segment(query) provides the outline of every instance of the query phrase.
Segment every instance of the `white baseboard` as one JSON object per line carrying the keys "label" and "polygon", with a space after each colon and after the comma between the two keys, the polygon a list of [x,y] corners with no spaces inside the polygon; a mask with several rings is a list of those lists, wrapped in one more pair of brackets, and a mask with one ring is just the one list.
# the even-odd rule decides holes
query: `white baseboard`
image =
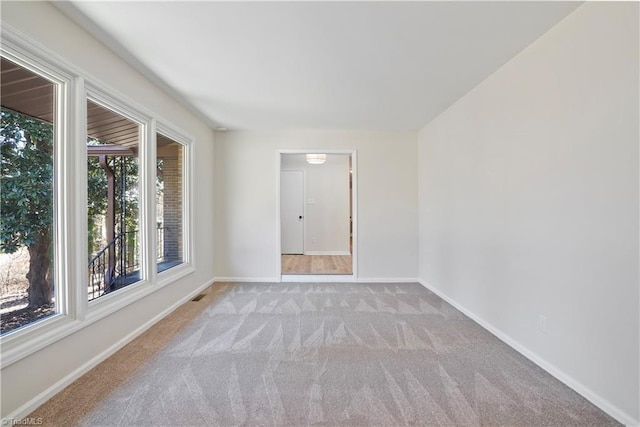
{"label": "white baseboard", "polygon": [[584,385],[551,363],[550,363],[520,343],[469,310],[459,304],[445,294],[423,280],[417,280],[421,285],[438,296],[484,328],[518,352],[540,367],[548,373],[575,391],[586,399],[618,421],[628,426],[640,426],[640,420],[636,419]]}
{"label": "white baseboard", "polygon": [[313,255],[334,256],[346,256],[351,255],[351,252],[347,251],[306,251],[305,250],[304,255]]}
{"label": "white baseboard", "polygon": [[221,277],[214,277],[214,283],[227,282],[257,282],[276,283],[281,281],[279,277]]}
{"label": "white baseboard", "polygon": [[65,388],[122,348],[179,307],[196,296],[208,287],[212,285],[212,282],[207,282],[149,320],[101,353],[92,358],[88,361],[24,404],[14,411],[2,419],[22,420],[28,415]]}
{"label": "white baseboard", "polygon": [[358,283],[368,283],[373,284],[378,283],[382,284],[399,283],[419,283],[419,279],[415,278],[358,278]]}
{"label": "white baseboard", "polygon": [[416,278],[360,278],[353,275],[282,275],[282,279],[276,278],[235,277],[218,277],[214,278],[214,283],[227,282],[263,282],[267,283],[288,282],[286,283],[295,282],[332,283],[340,282],[349,283],[357,282],[373,284],[378,283],[382,284],[399,283],[420,283],[420,280]]}
{"label": "white baseboard", "polygon": [[282,275],[282,282],[307,282],[320,283],[351,282],[355,282],[358,280],[352,275],[287,275]]}

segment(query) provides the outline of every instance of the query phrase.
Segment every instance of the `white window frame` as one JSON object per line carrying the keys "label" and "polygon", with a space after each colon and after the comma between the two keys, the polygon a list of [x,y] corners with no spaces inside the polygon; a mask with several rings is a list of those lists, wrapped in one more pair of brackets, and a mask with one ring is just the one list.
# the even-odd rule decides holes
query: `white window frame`
{"label": "white window frame", "polygon": [[[185,132],[124,96],[11,27],[3,23],[1,53],[5,57],[59,85],[56,114],[60,124],[56,127],[55,188],[55,270],[56,314],[0,336],[0,368],[4,368],[121,309],[195,271],[195,255],[193,233],[192,185],[193,179],[194,138]],[[141,255],[141,281],[89,302],[87,292],[87,136],[87,99],[113,110],[141,125],[139,152]],[[155,228],[156,131],[182,144],[184,148],[183,177],[183,233],[184,263],[157,275]]]}
{"label": "white window frame", "polygon": [[[128,286],[88,302],[87,318],[100,317],[106,313],[110,313],[130,304],[119,295],[128,294],[128,298],[136,299],[137,294],[146,294],[145,285],[149,285],[153,276],[149,270],[148,254],[153,253],[145,242],[150,242],[149,226],[146,213],[149,209],[148,201],[145,196],[148,191],[148,177],[149,157],[148,140],[149,128],[153,126],[151,117],[133,107],[119,96],[113,96],[111,91],[94,82],[86,82],[86,90],[85,103],[89,101],[115,113],[137,124],[139,129],[138,140],[138,181],[140,198],[139,199],[139,208],[140,248],[140,280]],[[84,299],[88,300],[86,285],[83,289],[85,293]],[[86,165],[86,141],[85,143],[84,160]],[[85,186],[87,174],[85,170],[84,177]],[[85,125],[85,136],[83,141],[87,140]],[[85,217],[87,212],[85,208]]]}
{"label": "white window frame", "polygon": [[72,143],[75,131],[73,124],[73,119],[75,112],[73,101],[83,80],[69,70],[55,57],[51,55],[34,43],[29,43],[15,31],[3,26],[0,52],[3,57],[43,77],[56,85],[54,131],[54,182],[53,237],[54,256],[52,262],[54,266],[54,287],[56,314],[34,322],[0,336],[0,346],[2,350],[0,361],[2,368],[60,339],[76,322],[76,298],[68,284],[76,281],[78,271],[73,267],[76,263],[73,255],[77,249],[77,212],[74,201],[75,189],[73,185],[72,173],[75,156],[75,151]]}
{"label": "white window frame", "polygon": [[[169,138],[182,146],[182,154],[183,158],[182,167],[182,184],[183,188],[182,201],[182,231],[183,263],[159,273],[156,273],[157,277],[157,285],[162,286],[175,281],[195,271],[195,257],[193,231],[192,227],[193,221],[192,197],[193,169],[193,137],[165,121],[160,119],[156,123],[156,133],[157,133]],[[156,140],[154,138],[153,151],[153,174],[151,182],[155,183],[157,170]],[[153,215],[151,224],[155,224],[156,218],[156,197],[154,190],[153,195]],[[157,272],[156,264],[154,262],[154,271]],[[156,247],[154,246],[154,255]]]}

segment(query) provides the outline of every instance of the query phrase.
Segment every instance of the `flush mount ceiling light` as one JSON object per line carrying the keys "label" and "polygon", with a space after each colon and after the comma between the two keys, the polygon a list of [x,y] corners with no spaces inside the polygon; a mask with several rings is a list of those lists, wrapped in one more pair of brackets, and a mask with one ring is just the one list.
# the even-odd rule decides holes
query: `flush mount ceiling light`
{"label": "flush mount ceiling light", "polygon": [[324,164],[326,160],[326,154],[306,154],[306,161],[310,164]]}

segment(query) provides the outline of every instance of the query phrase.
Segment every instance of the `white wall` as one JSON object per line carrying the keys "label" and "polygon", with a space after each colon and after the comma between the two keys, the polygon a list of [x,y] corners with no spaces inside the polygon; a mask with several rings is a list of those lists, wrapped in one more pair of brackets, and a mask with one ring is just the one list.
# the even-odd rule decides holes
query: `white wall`
{"label": "white wall", "polygon": [[322,255],[346,255],[350,254],[349,239],[350,217],[349,162],[349,154],[327,154],[327,160],[323,165],[308,164],[305,154],[282,154],[281,165],[281,170],[302,170],[305,174],[304,239],[304,253]]}
{"label": "white wall", "polygon": [[279,149],[301,149],[314,151],[325,149],[358,149],[358,270],[358,277],[363,280],[405,278],[417,278],[417,179],[416,134],[412,132],[277,131],[269,132],[250,132],[230,131],[216,135],[216,248],[217,252],[216,277],[243,278],[258,280],[279,280],[278,274],[280,258],[277,247],[276,193],[278,168],[277,159]]}
{"label": "white wall", "polygon": [[196,139],[193,147],[195,163],[193,171],[195,196],[193,205],[194,217],[196,271],[182,279],[63,339],[25,358],[2,369],[2,386],[1,413],[3,417],[13,414],[20,408],[29,410],[29,403],[42,402],[38,399],[48,397],[45,392],[54,390],[81,368],[87,368],[104,354],[150,320],[177,302],[213,280],[213,191],[212,187],[213,133],[207,125],[197,119],[93,38],[65,17],[49,3],[37,2],[2,2],[2,21],[30,37],[68,62],[84,70],[111,88],[190,133]]}
{"label": "white wall", "polygon": [[[638,4],[605,2],[584,4],[419,132],[419,218],[420,240],[419,275],[423,281],[526,353],[619,419],[637,426],[639,420],[639,211]],[[539,315],[547,318],[547,333],[540,331]]]}

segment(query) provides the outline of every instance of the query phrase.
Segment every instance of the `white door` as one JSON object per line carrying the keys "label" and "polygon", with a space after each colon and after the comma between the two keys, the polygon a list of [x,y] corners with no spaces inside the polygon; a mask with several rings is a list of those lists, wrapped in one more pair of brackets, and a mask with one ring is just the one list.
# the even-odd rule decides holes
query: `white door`
{"label": "white door", "polygon": [[280,197],[281,209],[280,213],[281,219],[281,250],[282,254],[304,254],[304,171],[281,171],[281,192]]}

